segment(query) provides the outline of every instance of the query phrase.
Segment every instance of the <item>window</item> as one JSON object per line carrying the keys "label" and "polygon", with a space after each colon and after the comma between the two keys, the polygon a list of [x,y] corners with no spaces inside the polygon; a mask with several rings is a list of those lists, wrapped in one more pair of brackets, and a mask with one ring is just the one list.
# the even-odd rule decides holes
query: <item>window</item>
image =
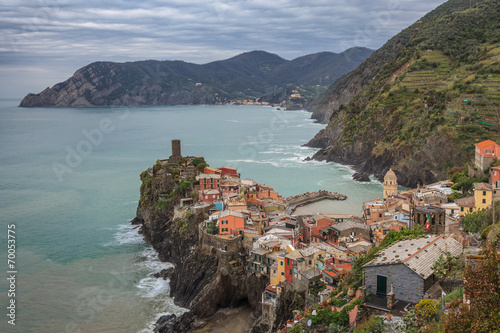
{"label": "window", "polygon": [[380,212],[379,217],[382,217],[382,214]]}
{"label": "window", "polygon": [[483,196],[486,196],[486,191],[483,191]]}
{"label": "window", "polygon": [[228,220],[222,220],[222,224],[225,225],[223,224],[228,224]]}
{"label": "window", "polygon": [[287,265],[290,265],[289,258],[287,258]]}
{"label": "window", "polygon": [[464,207],[461,207],[460,211],[461,209],[461,212],[464,212]]}
{"label": "window", "polygon": [[293,275],[292,270],[291,268],[289,271],[290,276],[291,275]]}
{"label": "window", "polygon": [[222,232],[228,232],[228,228],[222,228]]}
{"label": "window", "polygon": [[281,276],[284,276],[286,274],[283,272],[281,272]]}
{"label": "window", "polygon": [[485,204],[486,203],[486,199],[482,199],[482,203]]}
{"label": "window", "polygon": [[309,265],[313,264],[312,263],[312,260],[309,260]]}
{"label": "window", "polygon": [[280,265],[283,266],[284,262],[282,261],[280,261]]}

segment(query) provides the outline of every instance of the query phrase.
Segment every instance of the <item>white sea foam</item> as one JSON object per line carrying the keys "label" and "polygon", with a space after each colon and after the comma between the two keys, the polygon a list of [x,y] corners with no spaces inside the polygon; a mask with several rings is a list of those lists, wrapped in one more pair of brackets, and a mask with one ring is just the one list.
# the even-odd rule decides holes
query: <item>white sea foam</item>
{"label": "white sea foam", "polygon": [[142,279],[138,282],[136,286],[139,290],[138,293],[140,296],[150,298],[158,296],[161,294],[167,294],[170,290],[169,283],[169,279],[157,278],[151,275]]}
{"label": "white sea foam", "polygon": [[144,243],[143,237],[138,232],[138,227],[134,226],[129,223],[131,221],[130,219],[127,223],[118,225],[114,227],[110,228],[102,228],[105,230],[112,230],[117,231],[113,235],[113,240],[109,242],[104,244],[105,247],[110,246],[114,246],[130,244],[139,244]]}
{"label": "white sea foam", "polygon": [[170,263],[160,261],[156,252],[152,247],[148,247],[139,254],[137,264],[146,277],[142,278],[136,285],[138,289],[138,295],[148,298],[152,298],[163,294],[167,295],[169,291],[169,279],[158,278],[154,277],[154,274],[159,272],[164,269],[172,268],[174,265]]}

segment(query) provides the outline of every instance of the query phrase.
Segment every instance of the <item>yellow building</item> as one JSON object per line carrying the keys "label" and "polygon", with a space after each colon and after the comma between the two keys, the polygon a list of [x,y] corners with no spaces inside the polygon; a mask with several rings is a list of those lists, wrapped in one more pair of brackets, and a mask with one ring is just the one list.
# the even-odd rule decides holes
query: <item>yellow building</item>
{"label": "yellow building", "polygon": [[271,267],[270,282],[271,286],[276,286],[281,282],[285,280],[285,254],[282,254],[278,255],[277,260],[272,266],[276,266],[275,267]]}
{"label": "yellow building", "polygon": [[474,197],[475,207],[474,211],[479,211],[477,210],[485,209],[491,205],[492,201],[492,188],[491,184],[485,183],[475,183],[474,186]]}
{"label": "yellow building", "polygon": [[387,199],[393,196],[397,196],[397,189],[398,185],[397,181],[397,177],[393,170],[392,171],[392,167],[386,174],[384,177],[383,188],[383,199]]}

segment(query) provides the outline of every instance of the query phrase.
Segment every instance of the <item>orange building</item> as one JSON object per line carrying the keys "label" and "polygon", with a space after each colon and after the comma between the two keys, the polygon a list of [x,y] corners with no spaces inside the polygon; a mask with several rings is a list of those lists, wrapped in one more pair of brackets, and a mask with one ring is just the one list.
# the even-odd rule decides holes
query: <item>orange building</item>
{"label": "orange building", "polygon": [[477,143],[475,146],[475,164],[476,168],[482,171],[489,167],[492,162],[500,156],[500,146],[495,142],[491,140],[487,140]]}
{"label": "orange building", "polygon": [[243,214],[239,212],[235,212],[228,210],[222,212],[219,216],[218,220],[219,230],[219,235],[243,235],[244,231],[245,218]]}
{"label": "orange building", "polygon": [[303,221],[303,240],[305,243],[318,242],[322,241],[320,229],[336,224],[330,219],[323,216],[314,216],[316,217],[305,218]]}
{"label": "orange building", "polygon": [[240,178],[240,174],[238,173],[236,168],[224,167],[219,167],[221,168],[217,168],[220,170],[221,174],[223,177],[227,175],[232,176],[238,178]]}
{"label": "orange building", "polygon": [[207,174],[221,174],[221,171],[219,169],[210,167],[205,167],[204,169],[204,173]]}

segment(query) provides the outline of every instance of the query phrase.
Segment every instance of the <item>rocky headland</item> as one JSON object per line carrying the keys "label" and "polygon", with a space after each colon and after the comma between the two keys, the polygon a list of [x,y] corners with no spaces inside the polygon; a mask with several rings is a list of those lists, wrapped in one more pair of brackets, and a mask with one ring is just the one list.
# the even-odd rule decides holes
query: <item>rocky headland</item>
{"label": "rocky headland", "polygon": [[233,308],[245,305],[251,308],[256,318],[259,316],[261,295],[268,282],[268,278],[249,273],[242,269],[234,269],[229,263],[233,261],[242,262],[242,254],[234,251],[223,254],[203,248],[199,240],[199,224],[208,217],[206,211],[193,209],[187,210],[174,210],[174,204],[161,204],[169,201],[160,198],[176,199],[191,192],[191,187],[178,191],[178,182],[167,167],[157,163],[152,169],[141,174],[141,197],[135,218],[131,223],[140,225],[140,232],[144,238],[158,253],[160,260],[172,263],[175,267],[173,271],[163,273],[170,277],[170,292],[176,304],[190,310],[178,318],[173,315],[161,317],[157,324],[156,332],[187,332],[202,325],[221,308]]}

